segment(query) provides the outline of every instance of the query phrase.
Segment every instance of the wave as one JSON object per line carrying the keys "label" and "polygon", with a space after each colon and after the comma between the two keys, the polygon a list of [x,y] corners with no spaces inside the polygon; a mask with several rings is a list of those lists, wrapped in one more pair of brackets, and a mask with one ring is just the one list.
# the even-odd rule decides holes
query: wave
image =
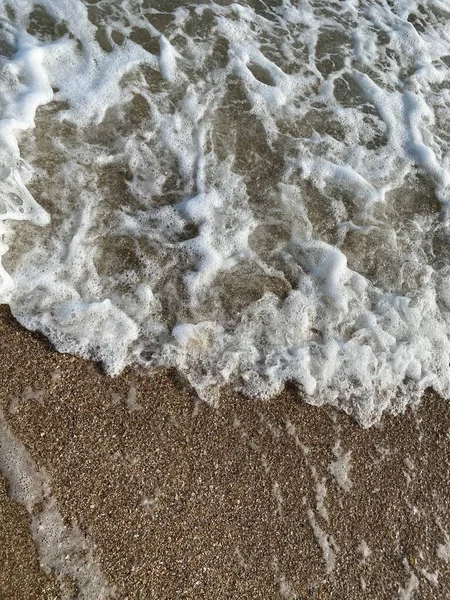
{"label": "wave", "polygon": [[26,327],[44,332],[58,349],[100,361],[114,375],[130,364],[177,367],[205,400],[214,402],[224,384],[250,395],[266,397],[278,393],[288,381],[297,383],[310,403],[333,403],[369,426],[386,410],[399,411],[429,387],[450,398],[450,143],[450,12],[444,2],[334,1],[304,0],[183,2],[164,0],[39,1],[1,1],[0,45],[0,300],[9,304],[16,318]]}

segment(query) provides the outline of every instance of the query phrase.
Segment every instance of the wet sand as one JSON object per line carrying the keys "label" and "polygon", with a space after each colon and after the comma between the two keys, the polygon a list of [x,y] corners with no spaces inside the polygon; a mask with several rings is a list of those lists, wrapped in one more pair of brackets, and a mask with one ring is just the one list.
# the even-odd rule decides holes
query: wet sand
{"label": "wet sand", "polygon": [[[159,371],[150,378],[130,369],[117,378],[109,378],[93,363],[54,352],[44,338],[21,329],[4,306],[0,313],[0,410],[0,464],[9,473],[9,498],[0,484],[0,599],[100,598],[141,599],[329,599],[450,599],[450,518],[449,484],[450,404],[428,392],[420,405],[399,416],[386,415],[379,425],[366,431],[335,409],[306,405],[296,390],[288,390],[270,401],[252,400],[225,393],[216,409],[202,403],[176,373]],[[24,500],[24,476],[37,486],[34,497]],[[5,457],[12,445],[23,458],[10,465]]]}

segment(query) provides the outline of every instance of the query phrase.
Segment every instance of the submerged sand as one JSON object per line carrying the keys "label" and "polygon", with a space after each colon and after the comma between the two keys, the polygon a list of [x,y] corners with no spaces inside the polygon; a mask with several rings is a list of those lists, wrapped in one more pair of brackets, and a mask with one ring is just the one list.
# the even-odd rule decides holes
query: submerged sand
{"label": "submerged sand", "polygon": [[[294,389],[266,402],[224,393],[218,408],[203,404],[174,372],[161,371],[149,377],[130,369],[117,378],[106,377],[94,363],[54,352],[44,339],[20,328],[4,306],[0,313],[0,407],[0,451],[4,457],[11,443],[27,458],[9,467],[9,498],[4,478],[0,482],[0,599],[61,598],[212,599],[333,598],[337,599],[450,598],[450,549],[449,470],[450,420],[449,403],[428,392],[419,405],[398,416],[385,416],[380,424],[366,431],[335,409],[306,405]],[[15,502],[25,466],[41,487],[35,499]]]}

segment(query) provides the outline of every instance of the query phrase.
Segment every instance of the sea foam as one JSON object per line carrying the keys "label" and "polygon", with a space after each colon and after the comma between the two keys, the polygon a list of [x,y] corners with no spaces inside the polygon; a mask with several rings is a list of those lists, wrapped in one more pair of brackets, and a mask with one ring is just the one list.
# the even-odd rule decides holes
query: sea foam
{"label": "sea foam", "polygon": [[197,2],[120,0],[107,2],[2,0],[0,47],[0,297],[24,326],[45,333],[59,350],[102,361],[109,373],[116,374],[129,364],[178,367],[203,399],[214,402],[222,386],[263,397],[278,393],[289,380],[297,383],[309,402],[335,404],[369,426],[386,410],[400,411],[429,387],[450,398],[450,85],[450,12],[444,2],[278,0],[271,2]]}

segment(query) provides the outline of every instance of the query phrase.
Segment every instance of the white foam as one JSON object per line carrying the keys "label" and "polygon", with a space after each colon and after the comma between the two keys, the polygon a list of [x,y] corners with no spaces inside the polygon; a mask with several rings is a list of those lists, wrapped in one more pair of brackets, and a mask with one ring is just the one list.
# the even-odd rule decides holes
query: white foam
{"label": "white foam", "polygon": [[337,547],[333,537],[323,530],[319,525],[312,509],[308,509],[307,513],[309,521],[314,533],[316,540],[322,551],[324,560],[326,565],[326,570],[327,574],[331,574],[335,567],[335,551]]}
{"label": "white foam", "polygon": [[[91,539],[79,529],[75,523],[71,528],[65,524],[51,491],[51,480],[45,469],[38,469],[25,447],[16,439],[7,422],[2,411],[0,409],[0,470],[7,479],[9,493],[12,498],[24,505],[31,517],[31,530],[38,550],[41,567],[47,572],[52,572],[63,582],[67,576],[74,580],[78,587],[79,598],[89,599],[94,597],[103,600],[115,597],[115,591],[105,578],[95,555],[95,547]],[[61,598],[73,597],[65,593],[62,586]]]}
{"label": "white foam", "polygon": [[399,600],[411,600],[415,597],[420,585],[419,580],[415,573],[411,569],[406,559],[403,560],[405,568],[409,575],[409,578],[406,583],[404,587],[399,586]]}
{"label": "white foam", "polygon": [[43,331],[58,349],[102,361],[109,372],[118,374],[128,363],[176,367],[183,371],[202,398],[212,402],[224,384],[249,394],[266,396],[278,393],[289,379],[297,382],[312,403],[333,403],[370,426],[385,410],[400,411],[429,387],[450,398],[450,222],[449,23],[438,1],[387,4],[373,0],[339,3],[338,9],[326,11],[318,0],[305,0],[300,8],[288,0],[275,7],[252,6],[244,0],[227,6],[167,3],[164,14],[136,0],[89,6],[79,0],[40,1],[40,17],[30,0],[8,2],[15,12],[1,28],[0,138],[0,300],[9,303],[15,316],[27,327]]}
{"label": "white foam", "polygon": [[351,451],[344,452],[341,446],[340,440],[338,440],[333,449],[333,453],[336,459],[330,463],[328,469],[335,479],[338,485],[345,491],[349,491],[353,485],[349,475],[351,467]]}
{"label": "white foam", "polygon": [[357,549],[360,553],[362,557],[362,561],[365,561],[371,556],[372,552],[365,540],[362,540],[358,546]]}
{"label": "white foam", "polygon": [[444,543],[440,543],[438,544],[436,552],[438,557],[443,561],[447,563],[450,563],[450,538],[446,533],[445,537],[445,541]]}

